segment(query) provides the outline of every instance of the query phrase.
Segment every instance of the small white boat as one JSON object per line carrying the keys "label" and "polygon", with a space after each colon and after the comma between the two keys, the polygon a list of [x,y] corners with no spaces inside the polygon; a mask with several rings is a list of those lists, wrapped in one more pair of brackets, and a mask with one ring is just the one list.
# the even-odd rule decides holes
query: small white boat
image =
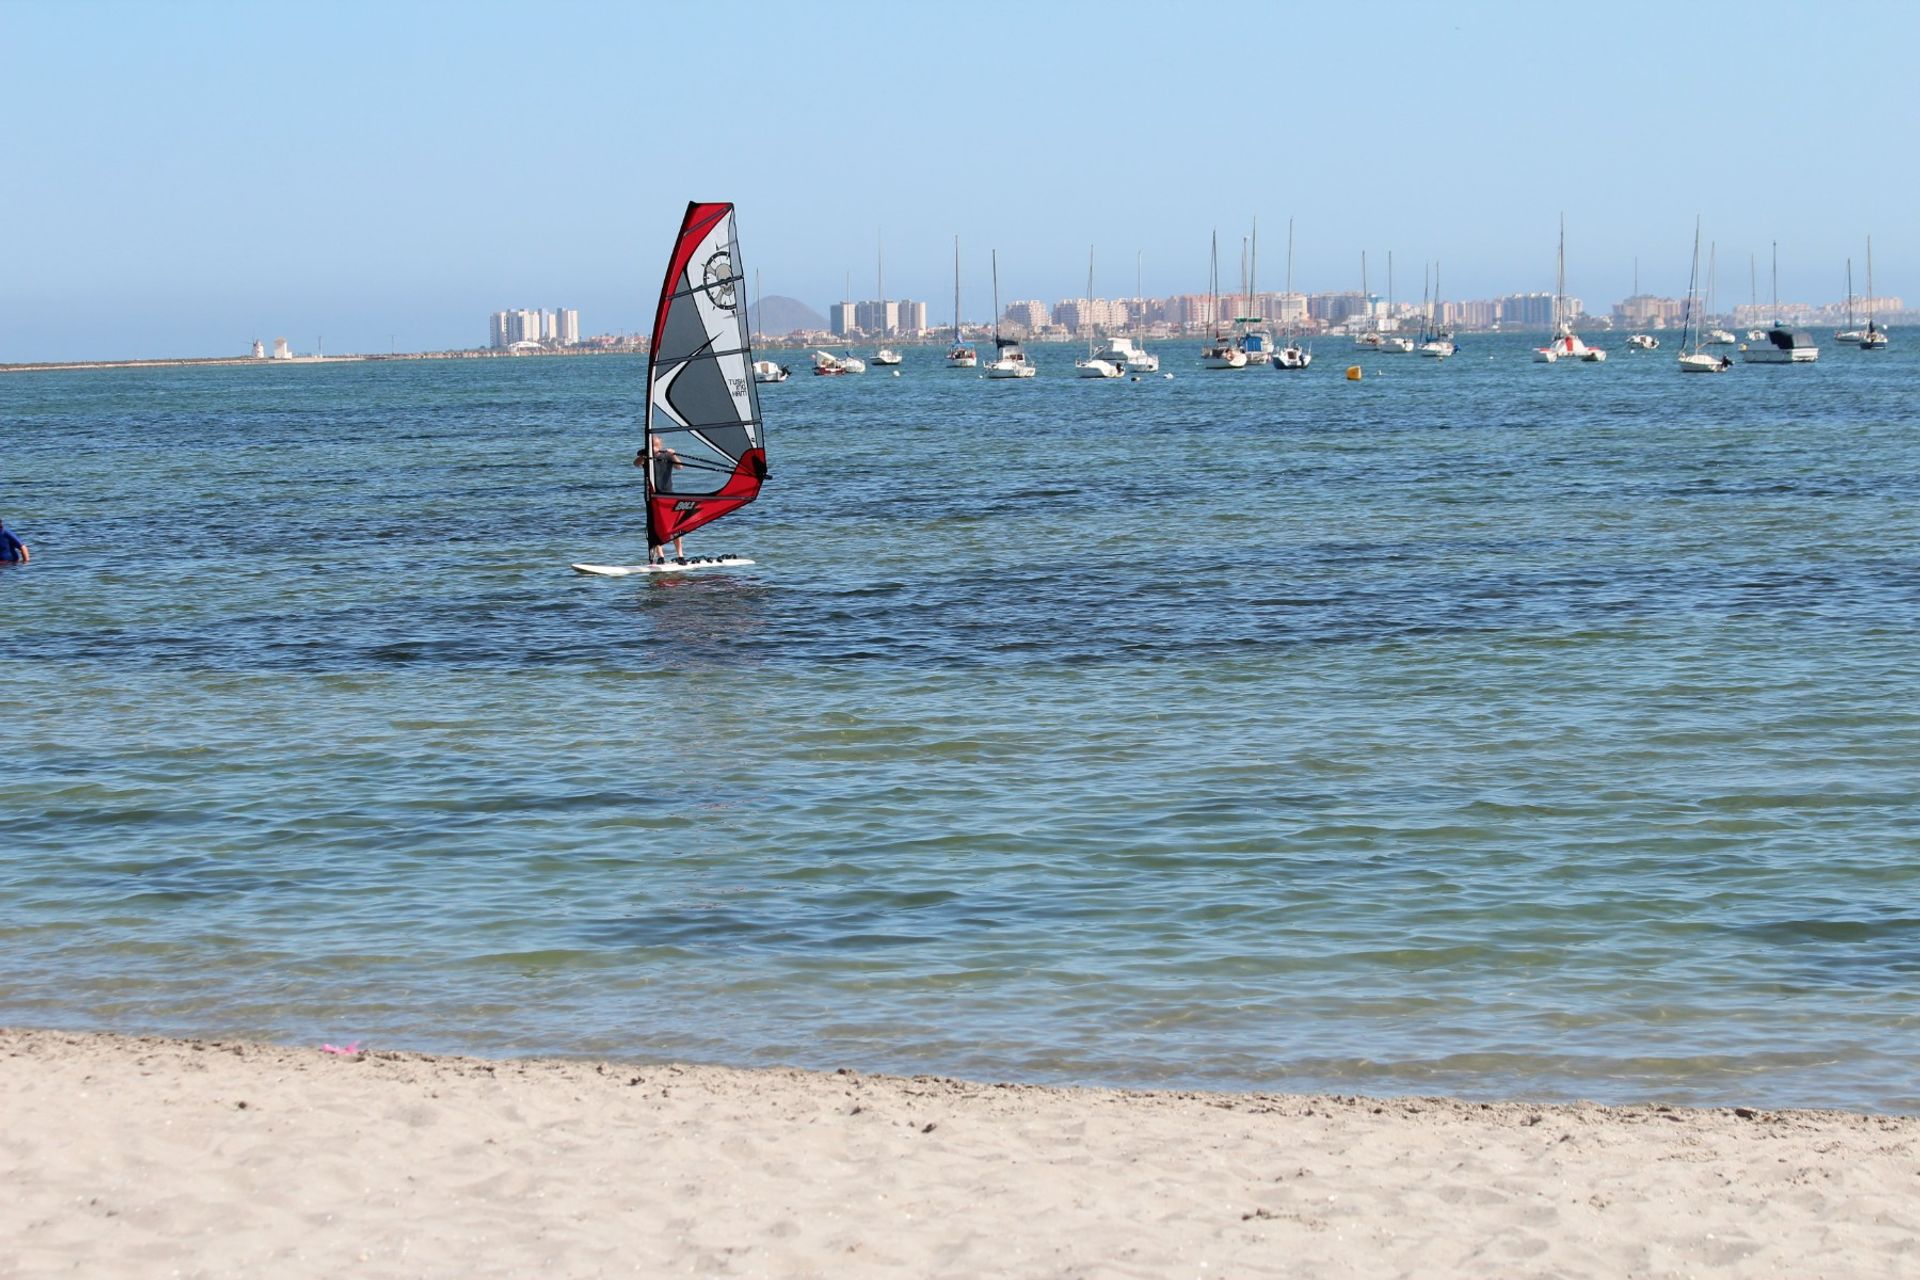
{"label": "small white boat", "polygon": [[1353,344],[1356,348],[1370,350],[1378,350],[1382,345],[1384,336],[1377,332],[1370,331],[1354,335]]}
{"label": "small white boat", "polygon": [[991,379],[1022,379],[1035,377],[1037,372],[1018,343],[1011,339],[996,339],[1000,345],[998,358],[987,366],[986,376]]}
{"label": "small white boat", "polygon": [[1312,355],[1310,349],[1304,349],[1296,341],[1290,341],[1274,353],[1271,365],[1274,369],[1287,371],[1304,370],[1310,366]]}
{"label": "small white boat", "polygon": [[946,352],[946,367],[951,368],[975,368],[978,363],[978,353],[972,343],[956,341]]}
{"label": "small white boat", "polygon": [[955,241],[954,313],[953,340],[946,353],[946,368],[976,368],[979,354],[973,344],[964,340],[961,335],[960,312],[960,254],[958,236]]}
{"label": "small white boat", "polygon": [[1731,367],[1732,361],[1727,356],[1706,353],[1702,350],[1703,340],[1696,322],[1696,311],[1699,301],[1699,256],[1700,226],[1697,218],[1686,310],[1684,314],[1681,338],[1681,352],[1677,360],[1679,371],[1687,373],[1721,373]]}
{"label": "small white boat", "polygon": [[1627,343],[1629,348],[1652,351],[1658,349],[1660,340],[1649,334],[1637,333],[1629,336]]}
{"label": "small white boat", "polygon": [[1457,349],[1455,343],[1449,339],[1436,337],[1424,343],[1417,350],[1422,357],[1444,359],[1453,356]]}
{"label": "small white boat", "polygon": [[1857,329],[1837,330],[1834,335],[1835,342],[1841,344],[1859,344],[1866,336],[1864,331]]}
{"label": "small white boat", "polygon": [[1117,379],[1124,375],[1124,368],[1095,356],[1075,361],[1075,370],[1078,377],[1092,379]]}
{"label": "small white boat", "polygon": [[1130,339],[1123,337],[1111,337],[1104,348],[1097,353],[1095,358],[1115,365],[1127,372],[1138,373],[1151,373],[1159,371],[1160,363],[1158,357],[1134,345]]}
{"label": "small white boat", "polygon": [[820,376],[836,376],[862,374],[866,371],[865,363],[849,354],[838,356],[822,351],[816,351],[814,357],[814,374]]}
{"label": "small white boat", "polygon": [[1867,298],[1866,305],[1868,320],[1866,329],[1858,339],[1858,344],[1861,349],[1871,351],[1887,349],[1889,342],[1887,333],[1878,326],[1874,316],[1875,308],[1872,273],[1871,236],[1867,240]]}
{"label": "small white boat", "polygon": [[1411,339],[1401,336],[1389,334],[1381,335],[1378,349],[1381,354],[1409,354],[1414,352],[1415,344]]}
{"label": "small white boat", "polygon": [[755,381],[762,384],[785,382],[791,375],[791,370],[770,360],[761,360],[753,363],[752,368]]}
{"label": "small white boat", "polygon": [[1200,364],[1207,369],[1244,369],[1247,365],[1247,355],[1230,340],[1220,335],[1216,335],[1200,352]]}
{"label": "small white boat", "polygon": [[1702,337],[1700,346],[1730,346],[1737,344],[1737,339],[1734,334],[1722,328],[1714,328],[1706,331]]}
{"label": "small white boat", "polygon": [[874,357],[874,364],[881,366],[896,366],[902,363],[901,355],[889,348],[881,348]]}
{"label": "small white boat", "polygon": [[1600,363],[1606,360],[1606,351],[1588,346],[1572,329],[1571,319],[1565,304],[1564,243],[1564,216],[1562,216],[1557,257],[1556,284],[1553,307],[1555,331],[1547,346],[1535,350],[1536,362],[1552,364],[1563,358],[1588,363]]}

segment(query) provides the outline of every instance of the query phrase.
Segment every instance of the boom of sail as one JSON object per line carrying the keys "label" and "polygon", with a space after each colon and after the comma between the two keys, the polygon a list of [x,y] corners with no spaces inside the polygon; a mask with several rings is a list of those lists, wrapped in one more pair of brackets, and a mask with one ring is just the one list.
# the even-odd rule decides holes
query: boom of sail
{"label": "boom of sail", "polygon": [[660,546],[755,500],[768,473],[744,296],[743,275],[732,203],[690,202],[677,237],[656,312],[648,364],[645,450],[650,464],[645,469],[648,544]]}

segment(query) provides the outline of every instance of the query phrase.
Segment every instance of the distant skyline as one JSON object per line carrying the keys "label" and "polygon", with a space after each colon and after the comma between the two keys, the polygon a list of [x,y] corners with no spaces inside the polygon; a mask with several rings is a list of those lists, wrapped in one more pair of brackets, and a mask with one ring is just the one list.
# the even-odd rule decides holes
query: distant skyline
{"label": "distant skyline", "polygon": [[670,239],[688,198],[737,201],[746,266],[774,293],[812,305],[875,296],[875,236],[885,238],[887,294],[927,300],[932,324],[951,319],[953,235],[962,237],[964,312],[990,314],[989,250],[999,248],[1001,301],[1083,295],[1089,243],[1096,247],[1096,296],[1132,296],[1137,252],[1147,296],[1205,291],[1209,235],[1219,230],[1223,292],[1238,286],[1240,240],[1259,217],[1261,287],[1283,287],[1287,218],[1296,219],[1296,290],[1358,289],[1362,249],[1379,293],[1392,249],[1398,299],[1418,299],[1422,264],[1438,260],[1453,299],[1552,289],[1559,213],[1567,214],[1567,289],[1598,309],[1632,292],[1635,257],[1644,293],[1684,294],[1696,213],[1720,252],[1722,302],[1746,300],[1749,253],[1767,298],[1770,243],[1780,242],[1780,297],[1818,302],[1841,295],[1848,256],[1861,289],[1868,233],[1881,293],[1920,295],[1915,179],[1902,149],[1916,122],[1907,62],[1920,43],[1920,5],[1856,10],[1761,1],[1707,20],[1692,40],[1667,5],[1622,3],[1598,11],[1513,3],[1296,10],[1225,33],[1184,5],[1036,5],[996,37],[987,13],[916,6],[833,15],[795,5],[639,10],[584,4],[338,4],[300,12],[231,4],[0,3],[0,106],[10,120],[0,361],[222,355],[283,334],[299,350],[384,351],[484,346],[484,317],[501,306],[578,306],[587,332],[636,331],[648,323]]}

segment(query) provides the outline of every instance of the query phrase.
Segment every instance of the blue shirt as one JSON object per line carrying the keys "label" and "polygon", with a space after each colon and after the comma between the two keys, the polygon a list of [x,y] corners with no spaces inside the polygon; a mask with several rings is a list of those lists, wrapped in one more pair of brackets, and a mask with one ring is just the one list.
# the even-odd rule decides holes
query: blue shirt
{"label": "blue shirt", "polygon": [[0,527],[0,562],[20,562],[24,559],[22,542],[10,531]]}

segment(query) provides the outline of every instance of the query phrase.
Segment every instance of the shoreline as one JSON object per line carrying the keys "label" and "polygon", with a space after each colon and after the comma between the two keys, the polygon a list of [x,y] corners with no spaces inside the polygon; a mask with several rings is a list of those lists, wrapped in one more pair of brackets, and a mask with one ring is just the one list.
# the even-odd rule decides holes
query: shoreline
{"label": "shoreline", "polygon": [[1298,1275],[1349,1276],[1893,1274],[1920,1263],[1920,1116],[1240,1093],[1146,1092],[800,1071],[538,1059],[492,1061],[375,1049],[344,1056],[306,1047],[0,1028],[0,1180],[16,1191],[0,1206],[0,1231],[23,1274],[72,1268],[96,1274],[236,1273],[317,1276],[355,1265],[418,1275],[656,1273],[693,1267],[725,1274]]}

